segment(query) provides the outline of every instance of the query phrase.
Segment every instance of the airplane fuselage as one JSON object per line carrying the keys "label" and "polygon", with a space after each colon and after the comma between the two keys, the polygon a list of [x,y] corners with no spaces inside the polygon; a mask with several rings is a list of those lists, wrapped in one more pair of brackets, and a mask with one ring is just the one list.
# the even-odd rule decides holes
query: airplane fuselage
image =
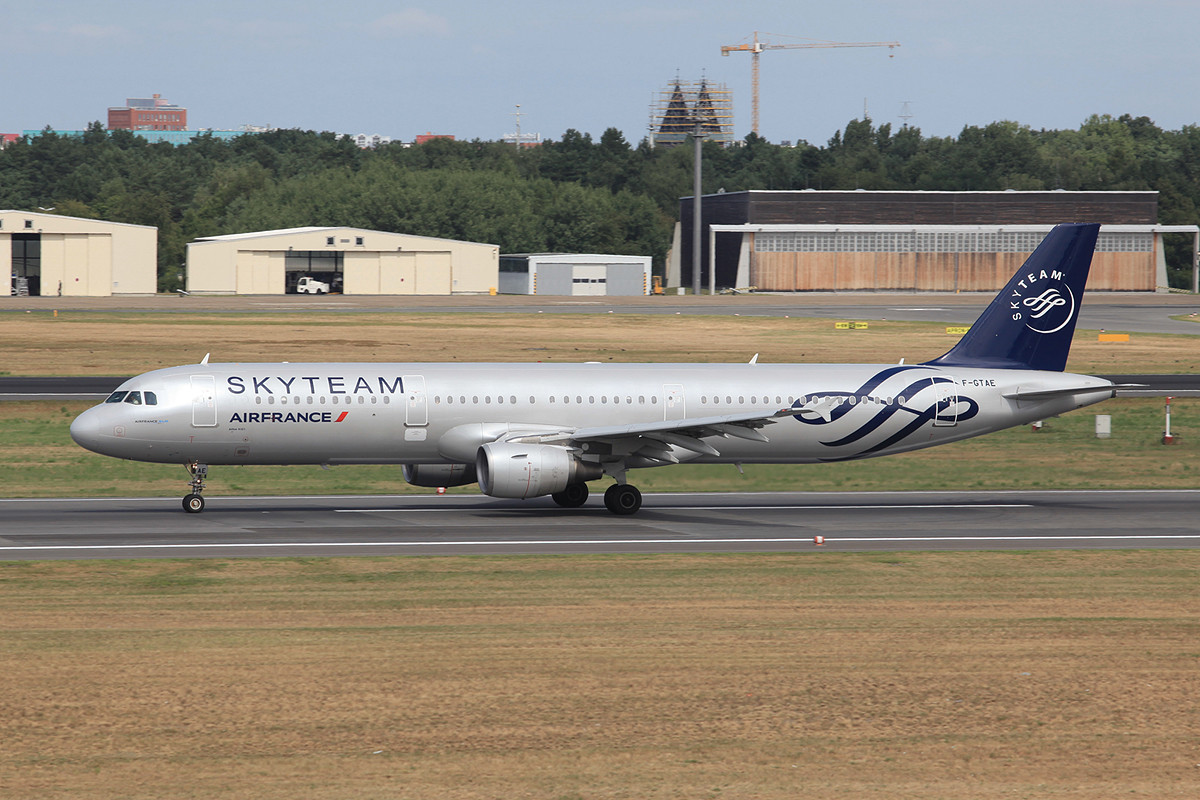
{"label": "airplane fuselage", "polygon": [[[189,365],[148,372],[124,383],[109,401],[82,414],[72,432],[91,449],[116,457],[164,463],[250,464],[473,464],[479,446],[503,436],[789,410],[764,428],[760,439],[727,436],[710,442],[715,453],[670,446],[674,460],[701,463],[814,463],[899,453],[975,436],[1059,414],[1112,397],[1112,386],[1107,380],[1067,373],[903,365],[619,364],[246,363]],[[1066,388],[1079,391],[1032,400],[1004,396]],[[609,456],[600,448],[589,455]]]}

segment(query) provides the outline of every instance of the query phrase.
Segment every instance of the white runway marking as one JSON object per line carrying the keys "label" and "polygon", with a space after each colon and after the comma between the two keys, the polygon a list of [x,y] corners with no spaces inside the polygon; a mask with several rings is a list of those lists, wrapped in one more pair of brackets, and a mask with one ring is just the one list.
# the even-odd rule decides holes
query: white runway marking
{"label": "white runway marking", "polygon": [[[339,542],[188,543],[176,543],[112,545],[44,545],[0,546],[0,552],[56,551],[66,550],[89,551],[116,550],[174,550],[303,548],[434,547],[449,548],[464,547],[481,547],[625,545],[718,544],[815,544],[812,537],[782,537],[778,538],[727,538],[601,539],[486,540]],[[925,537],[825,537],[823,546],[857,543],[907,543],[1128,541],[1161,541],[1200,540],[1200,534],[1144,534],[1140,535],[982,536]]]}
{"label": "white runway marking", "polygon": [[[798,511],[813,510],[892,510],[915,509],[978,509],[989,510],[1009,508],[1032,508],[1032,504],[924,504],[840,505],[793,505],[731,506],[656,506],[646,510],[733,511],[792,510]],[[444,511],[437,508],[410,508],[399,507],[395,508],[335,509],[335,513],[405,513],[417,511]]]}

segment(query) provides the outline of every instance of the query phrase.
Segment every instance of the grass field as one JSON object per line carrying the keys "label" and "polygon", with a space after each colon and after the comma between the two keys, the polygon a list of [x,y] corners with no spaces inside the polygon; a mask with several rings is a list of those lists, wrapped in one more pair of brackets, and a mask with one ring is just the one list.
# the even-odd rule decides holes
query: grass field
{"label": "grass field", "polygon": [[[1191,798],[1200,796],[1200,731],[1193,702],[1200,688],[1200,553],[1191,551],[845,554],[804,554],[36,562],[0,563],[0,798],[7,800],[154,798],[338,799],[849,798]],[[693,317],[457,315],[318,315],[0,315],[0,374],[132,374],[213,354],[214,360],[485,360],[744,361],[915,361],[937,356],[953,342],[941,326],[894,322],[836,334],[828,321]],[[1023,428],[913,454],[846,464],[776,467],[675,467],[638,473],[644,490],[1196,487],[1197,400],[1177,401],[1173,425],[1181,444],[1161,446],[1162,400],[1116,400],[1048,422],[1040,433]],[[81,451],[68,439],[67,425],[83,404],[5,403],[0,405],[0,495],[181,495],[183,468],[117,461]],[[396,467],[214,469],[208,494],[408,492]],[[1069,368],[1085,372],[1190,372],[1200,367],[1195,337],[1140,336],[1114,347],[1080,332]],[[1113,415],[1113,439],[1093,438],[1093,413]]]}
{"label": "grass field", "polygon": [[0,569],[0,667],[6,694],[0,710],[0,795],[9,800],[152,798],[762,798],[1190,798],[1200,796],[1195,698],[1200,690],[1200,553],[1098,552],[747,555],[94,562],[9,564]]}
{"label": "grass field", "polygon": [[[1164,423],[1162,399],[1118,399],[1049,421],[1039,433],[1023,427],[924,451],[877,459],[822,465],[744,465],[744,475],[731,466],[684,465],[637,471],[634,479],[643,491],[887,490],[1135,488],[1195,488],[1200,482],[1196,453],[1200,446],[1199,398],[1174,401],[1172,427],[1178,443],[1167,448],[1160,443]],[[69,422],[86,405],[54,403],[0,403],[0,497],[108,496],[183,496],[188,475],[182,466],[147,464],[113,459],[81,450],[69,437]],[[207,494],[213,501],[224,495],[429,493],[434,490],[408,486],[396,466],[347,466],[324,470],[314,466],[272,467],[212,467]],[[1094,437],[1094,414],[1105,413],[1113,417],[1113,438],[1101,440]],[[457,491],[475,492],[474,485]]]}
{"label": "grass field", "polygon": [[[873,320],[867,330],[835,331],[834,321],[756,316],[720,316],[608,314],[332,314],[113,314],[40,312],[25,314],[0,314],[0,375],[131,375],[166,366],[199,362],[209,352],[213,361],[486,361],[745,362],[758,352],[761,363],[896,363],[904,357],[909,364],[933,358],[948,350],[959,337],[947,334],[943,324]],[[1100,343],[1094,331],[1077,332],[1068,370],[1087,373],[1200,372],[1200,338],[1191,335],[1133,334],[1129,343]]]}

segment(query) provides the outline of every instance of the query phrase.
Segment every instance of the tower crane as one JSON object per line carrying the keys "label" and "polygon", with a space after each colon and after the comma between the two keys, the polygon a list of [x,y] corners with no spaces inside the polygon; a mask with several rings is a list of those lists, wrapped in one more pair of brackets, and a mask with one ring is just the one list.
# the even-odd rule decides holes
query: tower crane
{"label": "tower crane", "polygon": [[721,47],[722,56],[727,56],[734,52],[750,52],[752,56],[752,129],[755,134],[759,134],[759,97],[760,55],[764,50],[858,47],[886,47],[893,49],[900,46],[900,42],[838,42],[814,40],[798,43],[773,43],[759,39],[759,32],[754,31],[753,42]]}

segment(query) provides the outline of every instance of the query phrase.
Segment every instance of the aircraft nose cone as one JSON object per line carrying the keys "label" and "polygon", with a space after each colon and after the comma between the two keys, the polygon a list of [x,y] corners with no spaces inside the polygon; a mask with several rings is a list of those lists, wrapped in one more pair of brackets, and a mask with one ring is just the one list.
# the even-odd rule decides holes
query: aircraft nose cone
{"label": "aircraft nose cone", "polygon": [[88,410],[79,415],[70,425],[70,435],[75,442],[86,449],[94,450],[99,437],[99,422],[97,415]]}

